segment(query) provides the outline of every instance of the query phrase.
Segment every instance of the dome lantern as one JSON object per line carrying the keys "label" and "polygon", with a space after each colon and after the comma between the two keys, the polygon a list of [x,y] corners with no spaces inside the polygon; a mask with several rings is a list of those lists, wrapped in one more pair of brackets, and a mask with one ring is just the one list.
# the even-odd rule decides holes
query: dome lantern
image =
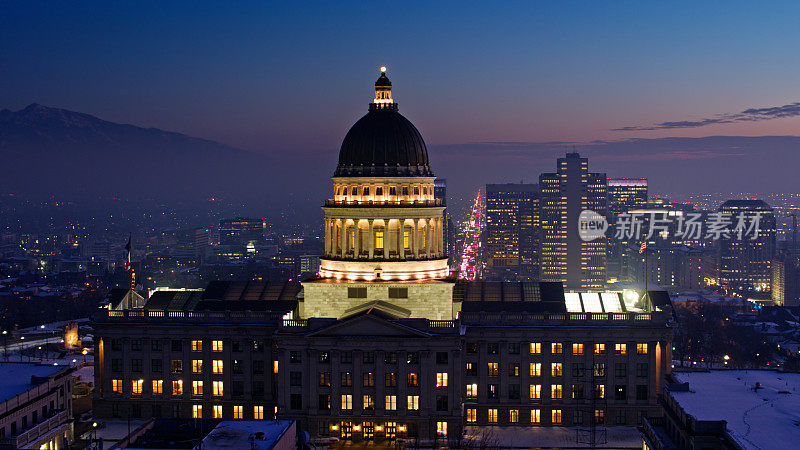
{"label": "dome lantern", "polygon": [[389,109],[396,110],[397,106],[392,99],[391,94],[391,90],[392,86],[391,82],[386,75],[386,66],[380,67],[381,74],[375,84],[375,95],[373,103],[370,106],[370,110],[377,109]]}

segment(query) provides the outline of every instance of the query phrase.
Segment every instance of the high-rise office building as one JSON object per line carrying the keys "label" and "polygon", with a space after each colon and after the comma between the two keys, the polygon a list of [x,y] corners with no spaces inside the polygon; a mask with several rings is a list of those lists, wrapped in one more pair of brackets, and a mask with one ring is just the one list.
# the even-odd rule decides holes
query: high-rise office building
{"label": "high-rise office building", "polygon": [[484,257],[486,264],[486,278],[496,280],[538,280],[539,194],[538,184],[523,184],[486,184],[486,223]]}
{"label": "high-rise office building", "polygon": [[609,278],[622,278],[622,259],[625,248],[631,244],[630,240],[616,238],[613,231],[618,216],[633,210],[642,209],[647,205],[648,195],[647,178],[609,178],[607,182],[608,190],[608,220],[612,231],[608,234],[607,253],[607,274]]}
{"label": "high-rise office building", "polygon": [[221,219],[219,223],[219,227],[220,245],[246,246],[252,244],[260,243],[264,238],[264,232],[266,225],[264,219],[244,218],[237,218],[233,219]]}
{"label": "high-rise office building", "polygon": [[[744,295],[769,291],[771,280],[771,263],[776,247],[776,222],[773,210],[768,204],[761,200],[728,200],[721,205],[718,211],[726,216],[730,222],[727,226],[728,232],[719,236],[719,284],[729,292]],[[740,237],[736,229],[739,224],[739,214],[746,218],[745,230]],[[750,222],[755,220],[758,216],[758,227],[750,231]]]}
{"label": "high-rise office building", "polygon": [[605,173],[590,173],[588,167],[588,159],[580,157],[579,153],[567,153],[566,157],[557,159],[557,173],[546,173],[539,175],[541,231],[540,270],[542,281],[562,281],[567,288],[598,289],[604,287],[606,280],[607,238],[603,236],[592,240],[584,241],[578,233],[579,217],[582,211],[590,210],[604,217],[607,215],[607,179]]}

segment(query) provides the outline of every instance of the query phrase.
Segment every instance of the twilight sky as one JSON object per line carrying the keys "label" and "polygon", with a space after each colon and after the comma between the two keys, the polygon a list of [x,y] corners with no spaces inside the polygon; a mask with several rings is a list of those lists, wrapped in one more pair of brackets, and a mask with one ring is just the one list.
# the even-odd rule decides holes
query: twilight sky
{"label": "twilight sky", "polygon": [[[395,2],[382,4],[355,2],[69,2],[7,1],[0,4],[0,108],[19,109],[33,102],[89,113],[111,121],[156,127],[214,140],[290,161],[332,160],[349,126],[366,112],[378,66],[386,64],[401,112],[419,127],[430,148],[448,149],[437,158],[459,157],[456,149],[465,146],[464,159],[481,148],[494,153],[497,142],[523,142],[535,148],[545,142],[566,142],[579,146],[590,142],[673,137],[798,135],[800,118],[800,2],[449,2]],[[531,173],[554,170],[555,160],[529,169]]]}

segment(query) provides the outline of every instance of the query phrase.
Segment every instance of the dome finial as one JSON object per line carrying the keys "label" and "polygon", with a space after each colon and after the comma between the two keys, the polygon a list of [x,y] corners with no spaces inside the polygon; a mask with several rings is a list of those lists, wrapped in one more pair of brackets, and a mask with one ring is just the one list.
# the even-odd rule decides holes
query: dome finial
{"label": "dome finial", "polygon": [[392,101],[391,90],[392,86],[391,82],[386,75],[386,66],[381,66],[380,69],[381,75],[375,83],[375,97],[370,109],[396,109],[396,104]]}

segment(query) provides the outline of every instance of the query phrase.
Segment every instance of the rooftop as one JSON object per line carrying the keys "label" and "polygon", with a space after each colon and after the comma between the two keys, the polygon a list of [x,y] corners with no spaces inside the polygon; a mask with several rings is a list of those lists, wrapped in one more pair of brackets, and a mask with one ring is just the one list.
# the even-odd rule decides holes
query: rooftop
{"label": "rooftop", "polygon": [[[205,449],[249,448],[256,449],[272,449],[275,445],[286,433],[290,431],[294,422],[290,420],[239,420],[235,421],[224,421],[219,423],[202,441],[201,447]],[[294,431],[290,432],[294,441]]]}
{"label": "rooftop", "polygon": [[33,363],[4,362],[0,364],[0,402],[4,402],[37,386],[40,383],[32,384],[32,377],[48,377],[54,375],[60,371],[65,369],[65,366],[42,365]]}
{"label": "rooftop", "polygon": [[[671,390],[670,394],[685,412],[701,421],[726,420],[729,434],[744,448],[794,448],[800,440],[800,374],[758,370],[742,371],[714,370],[709,372],[675,372],[674,375],[679,382],[689,382],[689,390],[684,392]],[[756,383],[760,383],[760,388],[755,390]]]}

